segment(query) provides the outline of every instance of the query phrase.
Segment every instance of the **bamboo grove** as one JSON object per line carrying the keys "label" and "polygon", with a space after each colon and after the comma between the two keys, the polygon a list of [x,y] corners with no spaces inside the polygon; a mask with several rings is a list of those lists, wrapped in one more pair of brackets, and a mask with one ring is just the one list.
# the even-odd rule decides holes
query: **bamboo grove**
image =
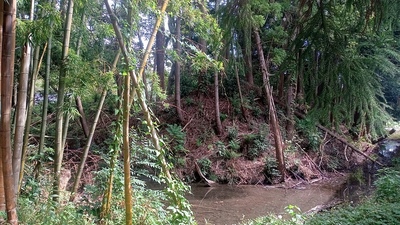
{"label": "bamboo grove", "polygon": [[[132,157],[132,148],[136,147],[131,135],[139,129],[145,130],[145,136],[152,147],[160,178],[165,185],[167,199],[172,208],[171,213],[176,224],[195,224],[188,201],[183,197],[187,189],[173,173],[173,165],[167,161],[168,149],[154,112],[168,98],[173,106],[177,124],[184,126],[191,122],[183,107],[189,95],[213,95],[214,109],[209,112],[214,115],[215,134],[219,135],[225,132],[220,109],[220,99],[238,99],[242,119],[247,120],[250,109],[246,94],[259,92],[264,106],[263,111],[268,112],[266,120],[273,136],[277,162],[282,182],[286,177],[284,150],[284,142],[295,137],[296,113],[301,113],[314,122],[337,131],[349,131],[358,137],[371,140],[383,134],[386,122],[392,118],[390,114],[400,109],[399,66],[400,3],[396,0],[297,0],[193,0],[121,1],[79,0],[1,1],[0,9],[1,27],[1,116],[0,147],[2,159],[0,163],[0,208],[7,213],[7,223],[18,224],[18,198],[28,179],[40,179],[46,166],[51,165],[52,188],[51,201],[59,202],[62,190],[61,179],[69,134],[78,130],[84,143],[79,168],[72,176],[74,180],[69,200],[74,203],[81,186],[81,177],[96,134],[100,115],[107,112],[113,123],[105,134],[113,137],[111,147],[101,153],[109,157],[107,187],[102,195],[101,218],[107,218],[113,205],[112,198],[115,166],[121,159],[123,167],[126,224],[135,224],[135,190],[132,186],[132,161],[139,160]],[[27,155],[32,155],[32,145],[34,150],[34,166],[26,166]],[[93,118],[85,115],[87,111],[95,112]],[[43,158],[49,149],[54,151]],[[145,128],[139,128],[138,119]],[[30,138],[36,135],[35,142]],[[40,111],[33,109],[40,106]]]}

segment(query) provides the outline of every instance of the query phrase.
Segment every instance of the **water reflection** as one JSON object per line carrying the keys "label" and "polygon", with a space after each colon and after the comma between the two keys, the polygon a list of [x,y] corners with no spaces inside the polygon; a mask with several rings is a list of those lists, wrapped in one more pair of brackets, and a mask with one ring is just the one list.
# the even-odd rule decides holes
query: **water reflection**
{"label": "water reflection", "polygon": [[222,185],[214,187],[205,187],[201,185],[194,185],[192,188],[192,194],[188,196],[198,224],[214,224],[218,225],[225,224],[238,224],[243,221],[272,213],[279,214],[284,212],[284,208],[289,205],[297,205],[303,212],[307,211],[316,206],[326,204],[335,198],[336,190],[328,185],[311,185],[305,186],[301,189],[269,188],[261,186],[234,186]]}

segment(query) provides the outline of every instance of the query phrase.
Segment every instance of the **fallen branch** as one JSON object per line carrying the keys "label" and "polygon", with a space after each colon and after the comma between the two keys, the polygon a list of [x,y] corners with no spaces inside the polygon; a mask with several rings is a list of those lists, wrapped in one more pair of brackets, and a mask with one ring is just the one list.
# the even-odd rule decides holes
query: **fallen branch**
{"label": "fallen branch", "polygon": [[194,162],[195,164],[196,171],[200,176],[207,184],[207,185],[211,187],[211,186],[215,186],[217,183],[213,181],[206,178],[201,171],[201,170],[197,162],[196,161]]}
{"label": "fallen branch", "polygon": [[[327,128],[319,124],[315,125],[320,129],[331,135],[333,137],[349,147],[366,158],[377,164],[381,166],[385,166],[383,164],[377,161],[366,154],[357,148],[357,147],[350,143],[346,140],[335,133]],[[305,118],[305,115],[297,111],[295,111],[295,115],[303,119]],[[281,102],[277,101],[278,104],[283,105]]]}
{"label": "fallen branch", "polygon": [[377,161],[366,154],[360,150],[355,146],[343,138],[319,124],[315,125],[320,129],[326,132],[338,140],[345,144],[349,147],[351,148],[358,153],[362,155],[368,159],[381,166],[385,166],[383,164]]}
{"label": "fallen branch", "polygon": [[328,210],[342,203],[343,203],[343,202],[339,200],[340,201],[334,201],[330,203],[322,205],[318,205],[312,208],[306,212],[304,213],[308,215],[313,215],[319,212],[326,210]]}

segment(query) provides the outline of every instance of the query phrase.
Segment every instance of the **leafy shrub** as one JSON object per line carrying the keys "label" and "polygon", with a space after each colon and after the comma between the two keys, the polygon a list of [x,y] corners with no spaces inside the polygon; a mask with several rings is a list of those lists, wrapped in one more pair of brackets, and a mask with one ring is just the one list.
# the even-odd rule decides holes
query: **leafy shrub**
{"label": "leafy shrub", "polygon": [[369,225],[395,225],[399,224],[400,220],[400,213],[399,209],[400,205],[399,203],[385,203],[379,204],[375,202],[371,201],[362,204],[356,207],[349,206],[337,209],[331,212],[317,214],[313,217],[307,220],[305,224],[310,225],[352,225],[356,224]]}
{"label": "leafy shrub", "polygon": [[233,140],[237,138],[238,136],[238,128],[234,126],[230,127],[228,127],[228,137],[227,135],[228,140]]}
{"label": "leafy shrub", "polygon": [[299,133],[303,134],[307,141],[308,145],[310,149],[315,151],[318,150],[321,143],[321,139],[317,129],[315,125],[316,125],[316,123],[313,119],[309,118],[306,118],[301,120],[297,120],[296,125],[299,132]]}
{"label": "leafy shrub", "polygon": [[[240,154],[239,154],[232,149],[227,148],[223,142],[219,141],[218,140],[215,144],[216,146],[217,154],[223,158],[228,160],[234,158],[236,158],[240,156]],[[236,145],[235,147],[237,147]],[[240,149],[240,146],[239,147]]]}
{"label": "leafy shrub", "polygon": [[170,144],[173,149],[173,153],[182,153],[186,152],[186,150],[184,146],[185,142],[186,135],[184,131],[183,133],[181,126],[180,125],[174,124],[172,125],[168,124],[166,130],[168,132],[168,136],[170,140]]}
{"label": "leafy shrub", "polygon": [[379,171],[380,176],[375,183],[377,190],[376,188],[375,196],[378,202],[379,201],[384,201],[389,202],[391,203],[396,202],[400,203],[400,198],[399,200],[400,192],[400,171],[395,170],[391,169],[383,169]]}
{"label": "leafy shrub", "polygon": [[83,212],[72,203],[69,202],[65,204],[56,203],[51,200],[46,201],[42,202],[34,202],[28,198],[18,198],[19,206],[18,215],[20,224],[46,224],[50,225],[63,224],[69,224],[84,225],[95,224],[93,217]]}
{"label": "leafy shrub", "polygon": [[247,222],[241,225],[267,225],[265,224],[272,225],[300,225],[304,223],[305,218],[301,213],[300,209],[296,206],[290,205],[285,208],[286,214],[290,217],[287,219],[283,218],[281,215],[275,216],[277,215],[271,215],[254,219]]}
{"label": "leafy shrub", "polygon": [[206,158],[202,158],[197,161],[200,166],[201,170],[201,172],[202,172],[204,176],[210,175],[212,161],[211,163],[210,159]]}

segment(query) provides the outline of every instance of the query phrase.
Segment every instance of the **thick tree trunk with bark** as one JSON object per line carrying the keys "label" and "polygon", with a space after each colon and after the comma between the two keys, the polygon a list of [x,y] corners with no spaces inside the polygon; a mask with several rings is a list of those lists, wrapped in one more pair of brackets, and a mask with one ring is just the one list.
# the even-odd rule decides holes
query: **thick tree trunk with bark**
{"label": "thick tree trunk with bark", "polygon": [[266,94],[268,105],[271,130],[274,137],[276,154],[276,158],[278,165],[278,169],[281,174],[281,181],[284,181],[286,175],[286,171],[284,157],[284,146],[280,129],[279,125],[276,111],[273,97],[272,92],[269,81],[269,72],[267,66],[270,62],[265,60],[260,36],[258,30],[254,30],[254,33],[256,41],[257,49],[259,57],[261,70],[262,70],[262,74],[264,90]]}
{"label": "thick tree trunk with bark", "polygon": [[4,181],[5,198],[7,217],[7,222],[12,225],[18,224],[18,220],[16,206],[16,198],[14,182],[14,177],[12,165],[11,133],[11,102],[13,90],[14,65],[15,49],[15,39],[16,17],[16,0],[10,0],[4,3],[4,7],[0,10],[4,12],[3,28],[2,48],[1,69],[1,108],[0,131],[0,145],[2,160],[2,170]]}

